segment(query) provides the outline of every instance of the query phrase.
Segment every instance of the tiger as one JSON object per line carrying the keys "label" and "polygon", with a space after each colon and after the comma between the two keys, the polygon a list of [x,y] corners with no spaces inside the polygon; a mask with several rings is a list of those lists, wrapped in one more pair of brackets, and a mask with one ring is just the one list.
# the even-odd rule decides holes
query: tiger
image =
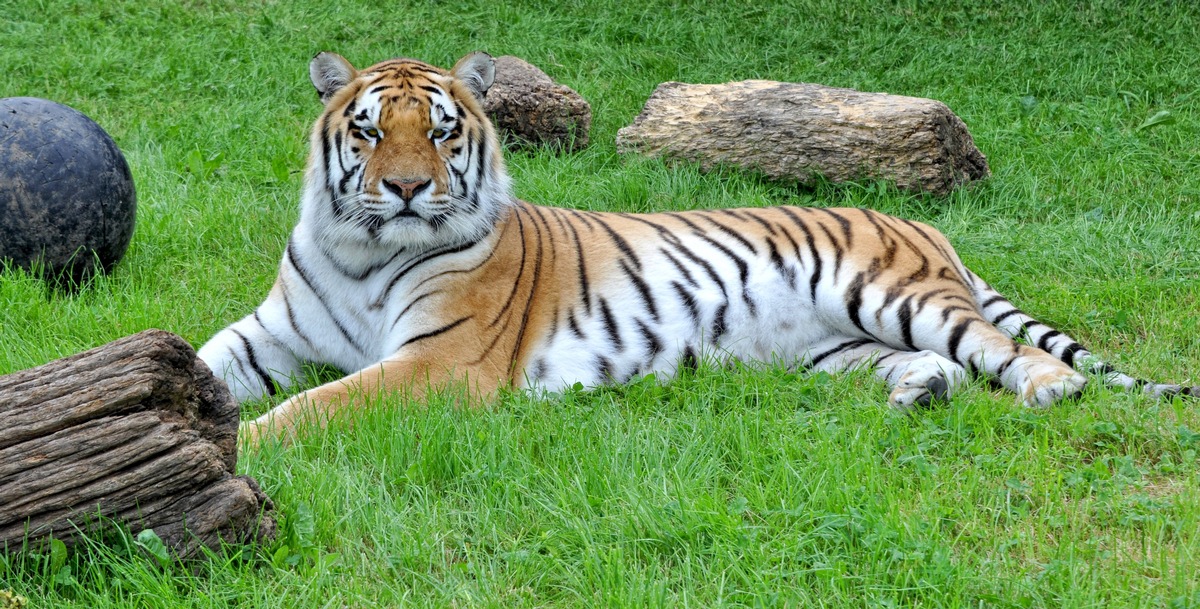
{"label": "tiger", "polygon": [[[973,375],[982,375],[1017,395],[1024,405],[1044,407],[1079,394],[1093,375],[1115,388],[1137,389],[1156,396],[1199,395],[1200,388],[1140,380],[1115,370],[1072,338],[1024,313],[964,265],[946,237],[931,226],[866,209],[783,206],[638,214],[588,211],[536,205],[515,198],[496,131],[481,107],[496,74],[493,59],[483,51],[468,54],[447,70],[411,58],[393,59],[359,70],[338,54],[323,51],[310,60],[309,75],[324,108],[312,129],[299,218],[283,250],[278,276],[266,298],[253,312],[218,332],[197,354],[228,386],[237,401],[288,396],[262,416],[243,423],[239,435],[250,447],[271,437],[287,443],[305,420],[322,427],[375,393],[403,391],[417,402],[432,388],[458,383],[483,400],[505,389],[548,392],[623,383],[649,374],[664,380],[706,361],[783,363],[797,370],[834,372],[865,368],[887,384],[890,405],[907,410],[949,400]],[[293,394],[305,364],[327,364],[346,373],[339,379]]]}

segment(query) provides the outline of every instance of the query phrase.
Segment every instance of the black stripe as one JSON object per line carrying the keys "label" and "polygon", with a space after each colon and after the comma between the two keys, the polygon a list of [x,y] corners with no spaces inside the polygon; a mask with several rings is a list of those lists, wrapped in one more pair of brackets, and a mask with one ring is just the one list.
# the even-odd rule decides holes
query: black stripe
{"label": "black stripe", "polygon": [[573,311],[568,317],[568,324],[572,331],[578,339],[582,340],[586,340],[586,336],[582,331],[578,324],[578,322],[575,316]]}
{"label": "black stripe", "polygon": [[773,240],[769,238],[766,241],[769,251],[769,255],[771,262],[782,276],[786,278],[790,289],[794,290],[796,277],[794,270],[786,265],[781,256]]}
{"label": "black stripe", "polygon": [[756,305],[749,297],[747,285],[748,281],[748,264],[731,250],[719,242],[703,234],[697,234],[698,237],[708,243],[731,259],[738,268],[739,276],[742,287],[742,297],[748,308],[752,316],[757,315]]}
{"label": "black stripe", "polygon": [[777,235],[776,229],[772,223],[762,218],[756,212],[759,210],[751,209],[745,209],[740,211],[755,222],[756,222],[765,228],[772,237]]}
{"label": "black stripe", "polygon": [[913,296],[911,294],[900,303],[898,313],[898,320],[901,326],[902,338],[904,344],[909,350],[916,351],[912,333],[912,323],[913,319],[912,302]]}
{"label": "black stripe", "polygon": [[980,309],[985,309],[989,306],[998,302],[1007,302],[1007,300],[1004,296],[996,295],[991,298],[980,304]]}
{"label": "black stripe", "polygon": [[[242,360],[245,359],[235,351],[232,346],[227,345],[226,348],[237,368],[239,377],[244,378],[248,376],[248,373]],[[232,372],[232,370],[225,370],[220,373],[224,375]]]}
{"label": "black stripe", "polygon": [[837,241],[833,234],[822,223],[817,225],[825,235],[834,251],[834,266],[833,273],[835,280],[839,273],[844,254],[844,249]]}
{"label": "black stripe", "polygon": [[[852,247],[852,235],[851,230],[852,226],[849,220],[838,213],[832,210],[824,208],[810,208],[814,211],[824,213],[835,219],[841,227],[845,240],[845,247],[848,249]],[[832,241],[832,234],[830,236]]]}
{"label": "black stripe", "polygon": [[874,212],[866,209],[860,209],[864,216],[875,228],[880,242],[884,247],[885,251],[883,259],[875,258],[872,263],[872,281],[883,270],[891,268],[895,260],[895,255],[898,249],[898,243],[894,237],[885,230],[885,226],[880,223],[878,219],[880,216]]}
{"label": "black stripe", "polygon": [[661,321],[653,296],[649,287],[645,281],[628,266],[624,260],[619,260],[619,266],[626,274],[640,296],[651,316],[656,323],[660,323]]}
{"label": "black stripe", "polygon": [[[524,336],[530,320],[530,314],[537,292],[543,260],[543,237],[538,222],[532,222],[535,231],[536,245],[534,265],[530,283],[529,294],[516,336],[510,362],[516,362],[521,348],[523,344]],[[538,214],[538,218],[545,222],[537,207],[526,207]]]}
{"label": "black stripe", "polygon": [[311,340],[300,330],[296,320],[296,317],[288,295],[288,290],[285,283],[281,283],[281,291],[284,301],[285,308],[287,312],[289,323],[294,333],[313,351],[317,350]]}
{"label": "black stripe", "polygon": [[505,304],[489,324],[489,328],[494,327],[504,316],[513,303],[526,267],[527,249],[525,243],[525,230],[524,221],[520,213],[513,214],[518,223],[519,245],[521,249],[521,257],[517,267],[517,276],[513,282],[512,289],[506,300]]}
{"label": "black stripe", "polygon": [[598,375],[602,380],[615,380],[613,377],[613,362],[607,358],[599,355],[596,360],[596,364],[598,371]]}
{"label": "black stripe", "polygon": [[[274,397],[277,392],[275,385],[271,378],[259,365],[253,348],[249,340],[239,331],[235,329],[233,331],[242,341],[246,354],[248,362],[253,370],[265,387],[269,396]],[[258,315],[256,310],[255,315]]]}
{"label": "black stripe", "polygon": [[963,337],[972,323],[979,321],[976,317],[965,317],[955,325],[950,334],[947,344],[947,351],[956,362],[963,364],[965,361],[958,357],[957,351]]}
{"label": "black stripe", "polygon": [[848,288],[845,304],[847,308],[847,313],[851,321],[860,331],[869,336],[873,336],[873,333],[867,331],[861,320],[860,312],[863,302],[863,292],[865,288],[864,273],[860,272],[855,277]]}
{"label": "black stripe", "polygon": [[1060,336],[1062,333],[1056,330],[1050,330],[1039,339],[1037,346],[1044,351],[1050,351],[1049,344],[1050,340],[1057,336]]}
{"label": "black stripe", "polygon": [[1087,351],[1083,346],[1076,342],[1073,342],[1065,348],[1059,358],[1070,367],[1074,368],[1074,362],[1076,354],[1081,351]]}
{"label": "black stripe", "polygon": [[695,254],[681,243],[674,243],[672,246],[691,261],[699,265],[706,273],[713,282],[717,284],[723,296],[728,297],[728,293],[725,285],[720,276],[708,262]]}
{"label": "black stripe", "polygon": [[685,347],[679,366],[687,370],[695,371],[698,368],[699,362],[694,350],[690,345]]}
{"label": "black stripe", "polygon": [[603,221],[597,213],[591,218],[600,225],[608,234],[620,251],[630,259],[637,270],[641,271],[641,264],[628,242],[609,226],[607,222]]}
{"label": "black stripe", "polygon": [[873,342],[865,339],[856,339],[847,341],[836,346],[831,349],[816,356],[811,357],[808,366],[813,367],[817,366],[820,362],[837,353],[862,346]]}
{"label": "black stripe", "polygon": [[729,303],[725,302],[720,305],[715,314],[711,329],[711,343],[716,344],[721,336],[726,332],[726,315]]}
{"label": "black stripe", "polygon": [[1014,308],[990,320],[993,325],[998,325],[1002,321],[1013,315],[1016,315],[1022,312],[1018,309]]}
{"label": "black stripe", "polygon": [[686,267],[667,250],[664,248],[660,248],[660,252],[664,254],[671,263],[679,270],[681,274],[687,281],[691,285],[696,288],[700,287],[698,283],[691,274]]}
{"label": "black stripe", "polygon": [[636,320],[639,331],[646,343],[646,346],[649,352],[648,357],[650,362],[659,354],[663,351],[663,347],[661,339],[644,323],[640,320]]}
{"label": "black stripe", "polygon": [[589,217],[596,214],[580,212],[576,210],[568,209],[564,209],[561,211],[565,211],[574,217],[590,230],[594,230],[595,229]]}
{"label": "black stripe", "polygon": [[694,296],[685,289],[683,285],[675,281],[671,281],[670,284],[676,292],[682,302],[687,309],[690,316],[694,324],[699,324],[700,320],[700,314],[697,301]]}
{"label": "black stripe", "polygon": [[294,248],[290,242],[285,249],[286,257],[301,279],[309,289],[317,298],[325,310],[327,315],[333,322],[335,326],[343,337],[358,353],[362,354],[366,353],[364,347],[358,344],[338,318],[333,313],[326,302],[325,297],[316,287],[299,261],[294,252]]}
{"label": "black stripe", "polygon": [[376,309],[381,308],[389,296],[391,291],[401,279],[415,268],[425,263],[438,258],[462,252],[472,248],[480,242],[470,241],[456,246],[443,247],[411,261],[401,268],[392,278],[383,292],[370,306]]}
{"label": "black stripe", "polygon": [[753,244],[736,231],[723,224],[722,224],[711,218],[706,213],[701,213],[700,216],[715,227],[716,229],[739,242],[744,247],[754,254],[758,253]]}
{"label": "black stripe", "polygon": [[1015,341],[1013,344],[1013,354],[996,369],[994,376],[997,379],[1003,375],[1019,355],[1020,347]]}
{"label": "black stripe", "polygon": [[547,363],[544,359],[538,358],[529,369],[529,376],[535,380],[539,381],[544,379],[547,367]]}
{"label": "black stripe", "polygon": [[599,300],[603,326],[610,340],[615,345],[617,353],[623,350],[623,344],[617,323],[609,307],[607,300],[602,297]]}
{"label": "black stripe", "polygon": [[394,329],[398,323],[412,308],[415,305],[419,302],[435,294],[442,292],[442,290],[433,290],[433,291],[425,293],[412,300],[396,317],[391,325],[391,329]]}
{"label": "black stripe", "polygon": [[573,224],[569,221],[564,223],[568,230],[575,244],[576,254],[578,269],[578,275],[580,298],[588,315],[591,314],[590,284],[587,273],[583,246],[577,230]]}
{"label": "black stripe", "polygon": [[821,256],[816,247],[814,235],[800,217],[795,212],[788,208],[780,206],[779,210],[791,219],[796,226],[804,233],[807,245],[814,262],[813,274],[810,278],[810,284],[811,300],[815,305],[816,299],[816,292],[817,286],[822,276],[823,262]]}
{"label": "black stripe", "polygon": [[478,170],[475,185],[475,191],[481,191],[488,170],[490,166],[488,162],[488,141],[482,131],[477,133],[469,134],[468,141],[472,140],[477,141],[476,157],[474,163]]}
{"label": "black stripe", "polygon": [[975,307],[952,306],[948,306],[941,309],[941,316],[943,323],[948,323],[951,315],[956,312],[963,311],[976,312]]}
{"label": "black stripe", "polygon": [[[321,140],[322,148],[322,160],[324,164],[324,170],[327,189],[333,190],[335,186],[330,180],[331,176],[331,146],[328,133],[331,115],[327,112],[322,118]],[[337,200],[334,196],[334,204],[337,205]],[[335,207],[335,216],[338,209],[339,208]]]}
{"label": "black stripe", "polygon": [[420,334],[412,337],[403,342],[399,347],[402,348],[416,342],[442,334],[451,330],[474,317],[468,316],[459,319],[451,323],[431,331]]}

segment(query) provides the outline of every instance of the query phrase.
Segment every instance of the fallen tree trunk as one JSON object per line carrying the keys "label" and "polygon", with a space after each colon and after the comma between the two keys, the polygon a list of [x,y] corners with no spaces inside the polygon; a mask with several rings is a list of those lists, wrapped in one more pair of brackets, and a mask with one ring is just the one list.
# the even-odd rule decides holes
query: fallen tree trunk
{"label": "fallen tree trunk", "polygon": [[136,532],[150,527],[181,559],[197,556],[202,548],[272,538],[275,527],[270,502],[252,478],[234,475],[236,463],[238,408],[223,382],[215,378],[184,339],[161,330],[149,330],[39,367],[0,377],[0,547],[19,548],[23,539],[36,540],[49,536],[68,542],[116,521]]}
{"label": "fallen tree trunk", "polygon": [[592,116],[590,105],[575,91],[554,81],[540,69],[514,56],[495,57],[495,79],[484,98],[484,109],[508,144],[518,147],[527,146],[544,146],[557,151],[572,152],[587,147]]}
{"label": "fallen tree trunk", "polygon": [[668,82],[658,86],[633,124],[618,131],[616,143],[619,151],[697,162],[706,171],[720,164],[759,171],[769,177],[808,183],[821,176],[836,183],[866,178],[890,180],[900,189],[944,195],[962,183],[990,175],[986,159],[976,147],[964,124],[945,104],[934,100],[842,89],[810,84],[752,80],[716,85],[702,85]]}

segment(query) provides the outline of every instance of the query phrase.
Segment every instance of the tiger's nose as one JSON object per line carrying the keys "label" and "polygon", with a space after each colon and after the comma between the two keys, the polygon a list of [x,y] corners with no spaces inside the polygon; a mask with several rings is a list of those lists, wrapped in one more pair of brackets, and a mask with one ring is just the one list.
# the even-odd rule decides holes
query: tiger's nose
{"label": "tiger's nose", "polygon": [[389,191],[395,194],[405,201],[410,201],[418,193],[424,190],[431,184],[431,180],[427,178],[416,178],[407,177],[403,178],[387,178],[382,181],[385,188]]}

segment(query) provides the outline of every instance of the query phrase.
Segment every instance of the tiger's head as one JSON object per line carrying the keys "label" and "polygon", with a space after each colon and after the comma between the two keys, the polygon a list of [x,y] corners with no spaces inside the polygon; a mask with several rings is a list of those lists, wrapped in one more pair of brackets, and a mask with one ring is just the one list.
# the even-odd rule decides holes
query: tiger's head
{"label": "tiger's head", "polygon": [[482,99],[495,78],[493,57],[479,51],[465,56],[449,71],[410,59],[389,60],[359,71],[340,55],[326,52],[318,54],[310,63],[310,78],[326,108],[314,126],[301,220],[308,223],[318,240],[335,247],[351,244],[374,250],[427,249],[479,239],[493,227],[501,211],[512,202],[508,178],[494,129],[482,109]]}

